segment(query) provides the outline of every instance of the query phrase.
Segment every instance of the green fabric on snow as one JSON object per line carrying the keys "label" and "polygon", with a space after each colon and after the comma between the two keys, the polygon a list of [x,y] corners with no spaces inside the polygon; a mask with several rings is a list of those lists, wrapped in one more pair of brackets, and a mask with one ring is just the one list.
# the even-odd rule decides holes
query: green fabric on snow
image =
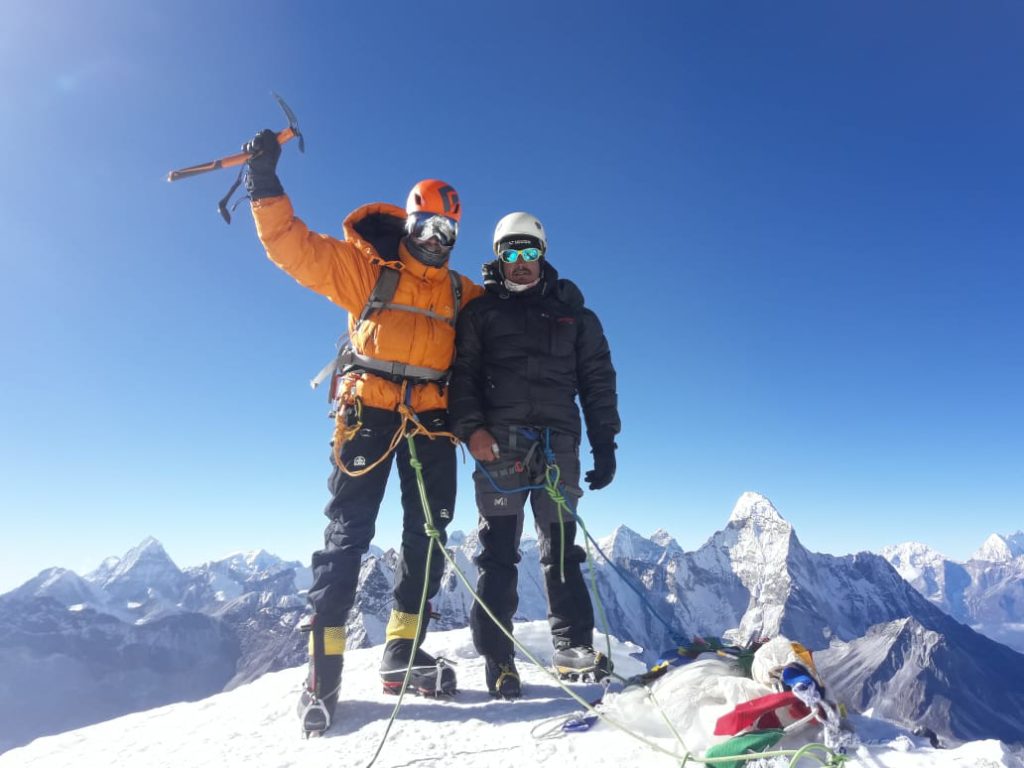
{"label": "green fabric on snow", "polygon": [[[760,731],[752,732],[736,736],[722,743],[713,746],[706,751],[705,758],[728,757],[762,752],[779,742],[784,734],[783,729],[768,729]],[[709,763],[716,768],[742,768],[748,760],[740,759],[740,760]]]}

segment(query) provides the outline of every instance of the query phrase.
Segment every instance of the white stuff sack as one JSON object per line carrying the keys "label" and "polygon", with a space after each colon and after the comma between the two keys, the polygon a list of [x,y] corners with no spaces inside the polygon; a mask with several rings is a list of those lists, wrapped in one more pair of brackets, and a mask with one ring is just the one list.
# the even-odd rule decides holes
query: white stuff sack
{"label": "white stuff sack", "polygon": [[735,662],[708,655],[681,667],[672,668],[649,687],[633,686],[606,698],[603,710],[616,722],[650,737],[676,739],[673,727],[688,751],[701,753],[714,744],[727,740],[729,736],[714,736],[714,730],[718,718],[734,709],[738,704],[772,693],[772,688],[745,677]]}

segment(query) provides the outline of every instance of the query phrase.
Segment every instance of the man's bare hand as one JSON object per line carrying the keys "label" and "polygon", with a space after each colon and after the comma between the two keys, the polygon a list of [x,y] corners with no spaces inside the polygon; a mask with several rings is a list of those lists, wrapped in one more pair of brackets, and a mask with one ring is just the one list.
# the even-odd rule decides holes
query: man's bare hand
{"label": "man's bare hand", "polygon": [[486,428],[479,428],[471,434],[469,441],[469,450],[474,459],[483,462],[489,462],[497,460],[500,456],[498,444],[492,434]]}

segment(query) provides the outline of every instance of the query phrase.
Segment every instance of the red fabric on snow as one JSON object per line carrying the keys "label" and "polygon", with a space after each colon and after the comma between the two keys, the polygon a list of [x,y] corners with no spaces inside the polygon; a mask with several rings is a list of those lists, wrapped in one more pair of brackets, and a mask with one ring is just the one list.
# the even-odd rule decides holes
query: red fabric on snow
{"label": "red fabric on snow", "polygon": [[715,735],[734,735],[752,729],[781,728],[810,714],[810,710],[791,691],[787,691],[764,696],[738,705],[730,712],[719,718],[714,731]]}

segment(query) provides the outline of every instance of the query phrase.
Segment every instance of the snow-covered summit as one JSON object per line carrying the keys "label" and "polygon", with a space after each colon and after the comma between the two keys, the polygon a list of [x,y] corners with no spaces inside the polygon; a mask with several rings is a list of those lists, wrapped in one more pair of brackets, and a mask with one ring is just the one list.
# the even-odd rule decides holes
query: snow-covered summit
{"label": "snow-covered summit", "polygon": [[12,595],[23,598],[45,597],[53,599],[66,606],[79,605],[90,605],[99,599],[92,585],[72,571],[62,568],[50,568],[41,572],[34,578],[12,591]]}
{"label": "snow-covered summit", "polygon": [[88,581],[97,584],[101,584],[106,582],[120,562],[121,558],[117,556],[107,556],[100,564],[97,568],[92,571],[85,574],[83,578]]}
{"label": "snow-covered summit", "polygon": [[905,542],[900,544],[884,547],[880,554],[890,562],[904,580],[912,583],[930,569],[939,569],[946,559],[941,553],[922,543],[916,542]]}
{"label": "snow-covered summit", "polygon": [[256,580],[270,578],[285,570],[294,569],[302,567],[300,563],[286,561],[262,548],[255,550],[236,552],[221,559],[205,563],[197,569],[186,569],[190,571],[205,570],[229,574],[237,580]]}
{"label": "snow-covered summit", "polygon": [[139,544],[132,548],[120,559],[107,558],[94,574],[100,575],[104,584],[132,579],[148,579],[159,578],[171,573],[181,573],[158,540],[151,536],[147,536]]}
{"label": "snow-covered summit", "polygon": [[635,560],[644,560],[657,561],[662,547],[650,539],[645,538],[625,525],[619,524],[610,535],[599,541],[602,550],[608,557],[617,562]]}
{"label": "snow-covered summit", "polygon": [[743,493],[737,501],[731,513],[728,521],[729,525],[750,524],[762,526],[789,525],[768,498],[756,492],[747,491]]}
{"label": "snow-covered summit", "polygon": [[674,538],[667,530],[660,528],[651,535],[650,540],[659,546],[664,547],[668,547],[676,543]]}
{"label": "snow-covered summit", "polygon": [[990,535],[976,552],[972,555],[971,560],[994,562],[1008,562],[1024,555],[1024,531],[1017,531],[1016,533],[1005,535],[994,534]]}
{"label": "snow-covered summit", "polygon": [[664,529],[658,529],[650,536],[650,541],[664,550],[663,560],[668,560],[677,559],[683,556],[684,551],[672,535]]}
{"label": "snow-covered summit", "polygon": [[259,549],[234,553],[223,559],[230,566],[240,570],[246,570],[252,572],[264,572],[279,565],[282,561],[276,556],[269,553],[264,549]]}
{"label": "snow-covered summit", "polygon": [[138,545],[131,549],[109,570],[101,568],[93,573],[100,574],[99,581],[92,582],[117,600],[144,606],[151,601],[176,597],[184,584],[185,576],[169,556],[160,542],[149,535]]}
{"label": "snow-covered summit", "polygon": [[712,536],[709,544],[723,551],[727,551],[734,567],[762,572],[781,568],[794,547],[800,550],[792,525],[782,517],[769,499],[755,492],[745,492],[738,500],[731,514],[726,528]]}
{"label": "snow-covered summit", "polygon": [[[84,765],[211,768],[275,765],[279,768],[370,764],[382,738],[396,699],[381,693],[377,670],[380,648],[348,651],[335,725],[320,739],[302,740],[294,707],[305,671],[300,667],[273,672],[248,685],[198,701],[165,706],[48,737],[0,755],[0,768],[64,768],[71,762]],[[458,661],[460,693],[450,700],[428,700],[406,697],[383,748],[378,766],[425,765],[452,768],[521,768],[526,765],[586,766],[590,768],[616,768],[627,765],[668,768],[680,765],[680,761],[601,721],[584,733],[563,733],[557,725],[581,708],[540,669],[525,660],[518,663],[524,679],[525,699],[511,703],[491,699],[484,690],[482,660],[474,653],[468,629],[429,634],[427,649]],[[951,768],[965,766],[1024,768],[1024,760],[995,740],[971,742],[953,749],[935,750],[925,740],[879,719],[852,718],[864,745],[848,756],[848,768]],[[550,651],[546,622],[518,625],[516,633],[534,654],[543,659]],[[626,730],[644,737],[644,721],[662,723],[653,705],[641,702]],[[629,657],[630,647],[613,640],[613,659],[626,676],[638,671]],[[673,739],[646,736],[646,740],[668,751],[683,754],[686,748]],[[592,700],[602,689],[595,685],[574,687],[580,695]]]}

